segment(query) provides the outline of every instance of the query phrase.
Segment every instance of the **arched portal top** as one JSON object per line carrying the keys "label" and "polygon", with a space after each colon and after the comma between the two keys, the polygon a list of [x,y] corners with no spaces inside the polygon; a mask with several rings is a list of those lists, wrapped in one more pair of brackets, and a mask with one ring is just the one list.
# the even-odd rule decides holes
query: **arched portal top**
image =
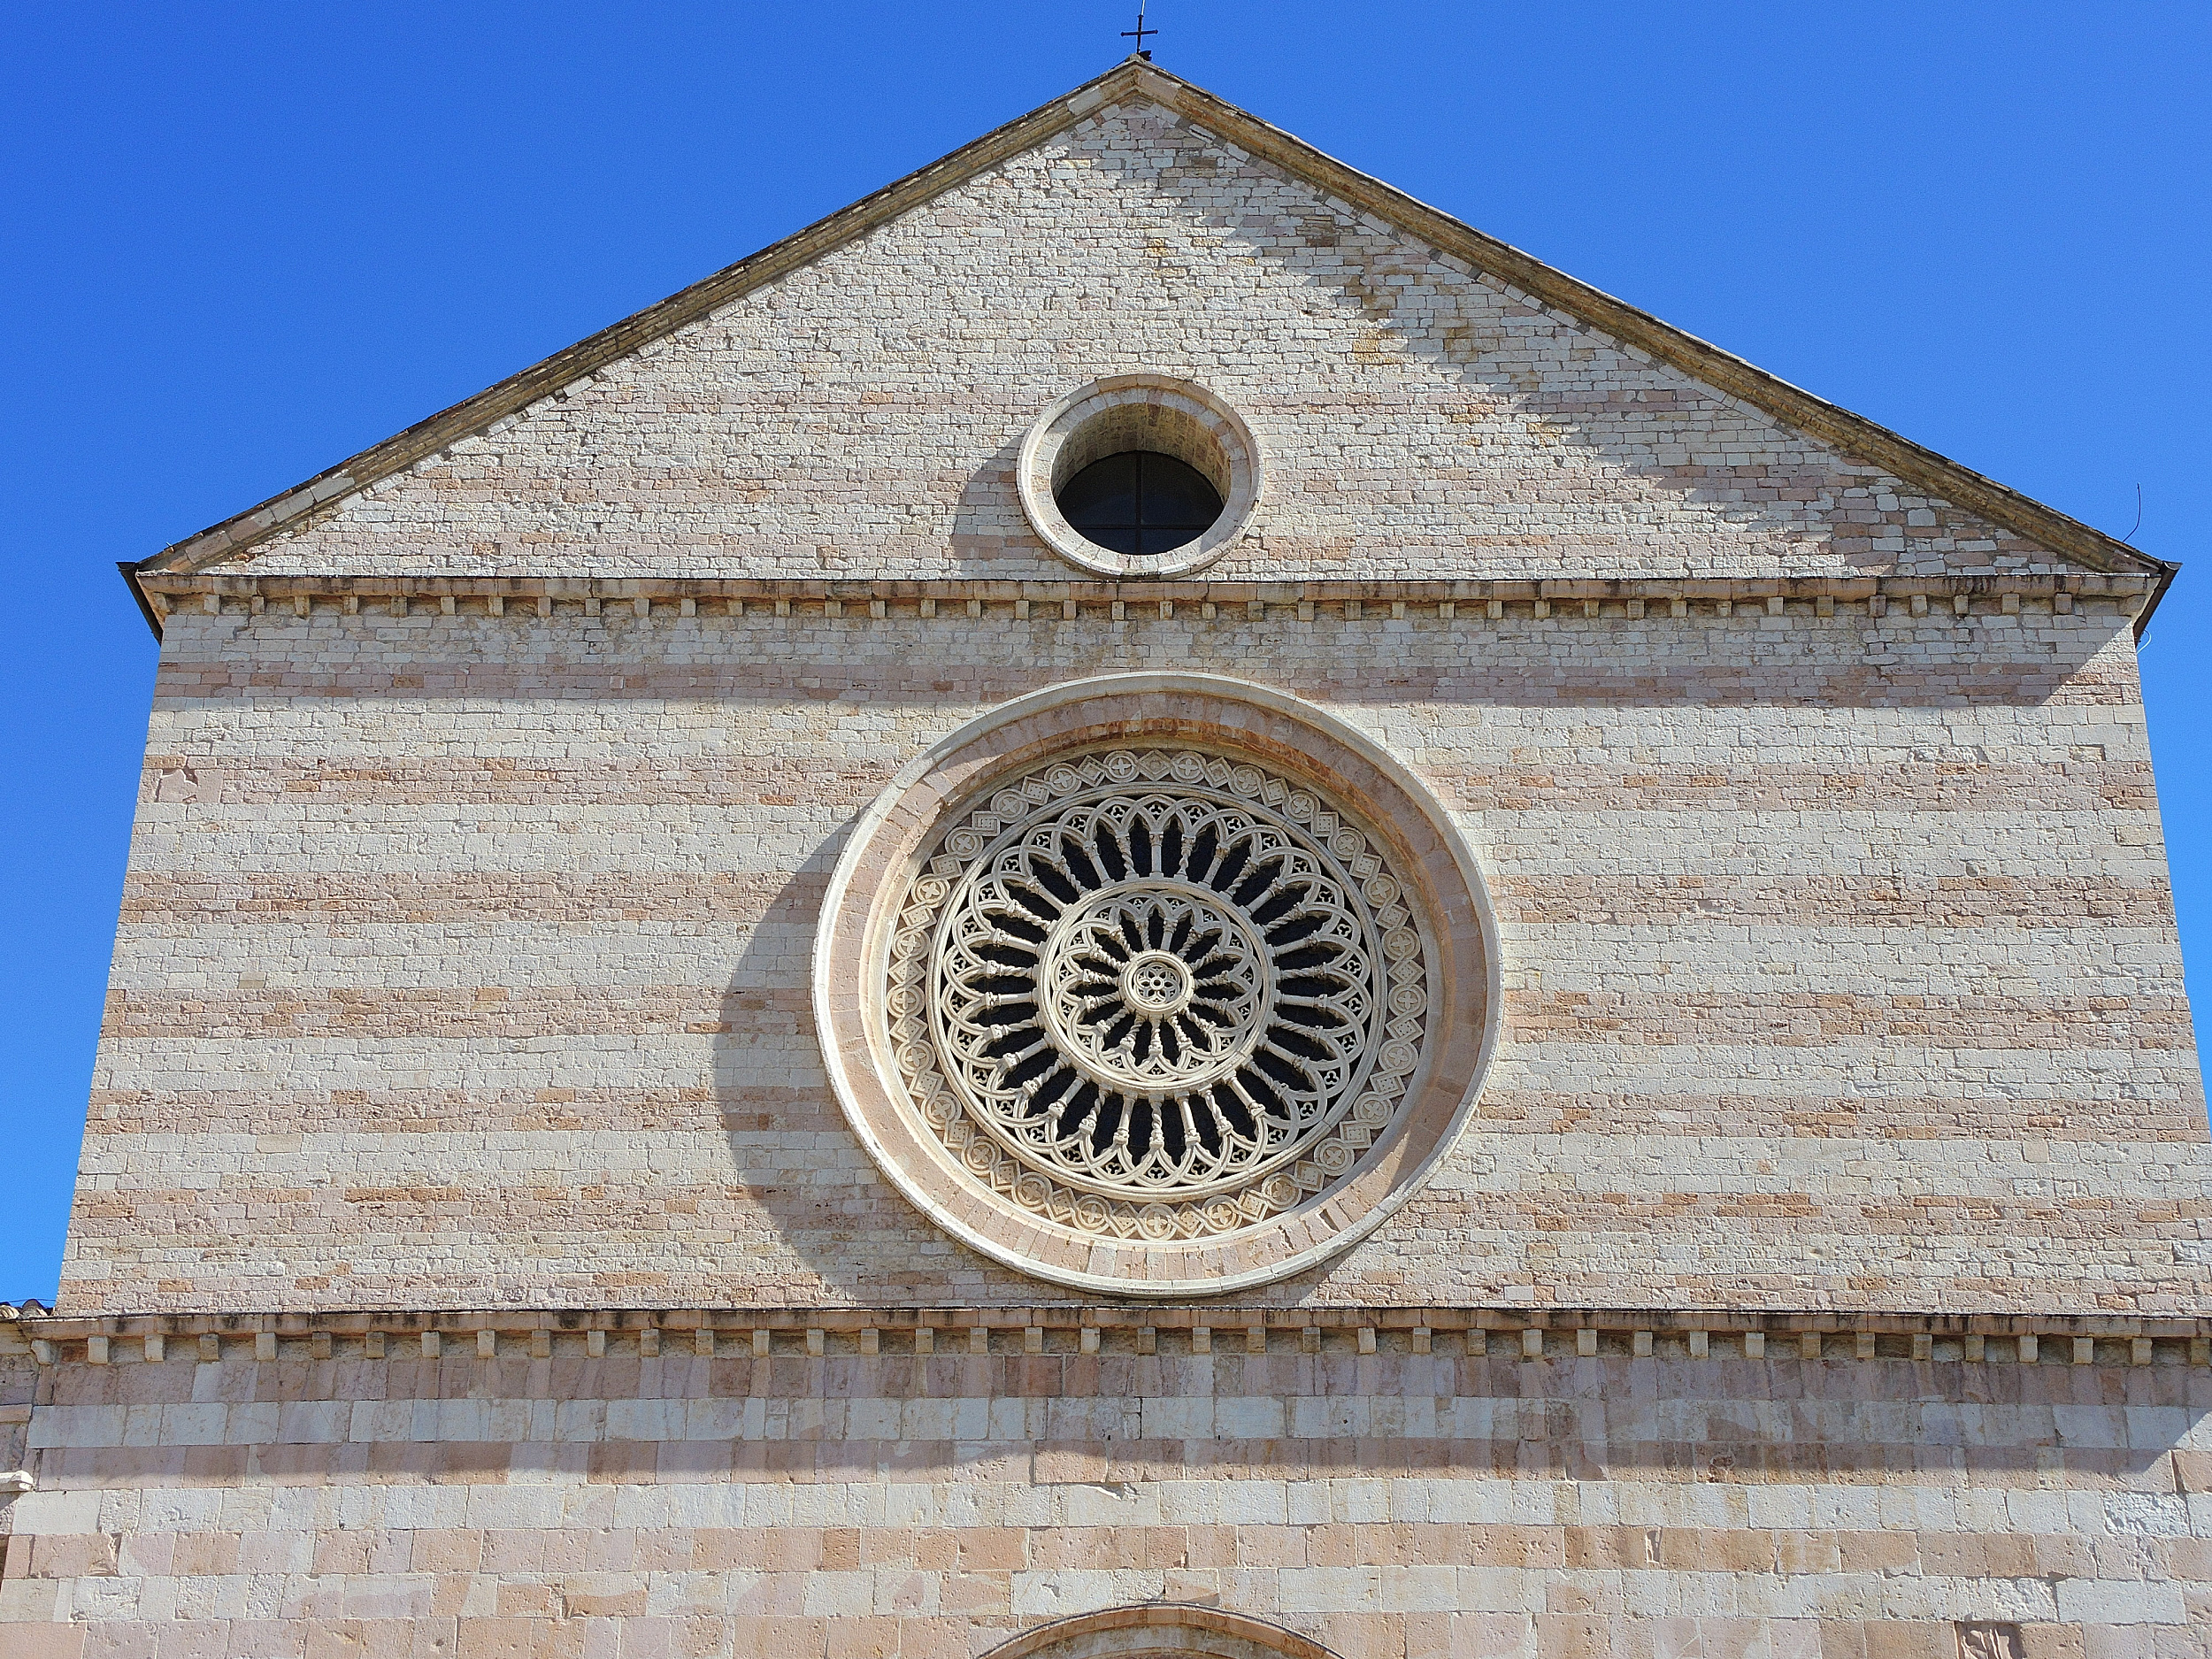
{"label": "arched portal top", "polygon": [[1149,1603],[1112,1609],[1059,1620],[1025,1632],[988,1652],[984,1659],[1136,1659],[1153,1655],[1203,1655],[1208,1659],[1337,1659],[1333,1651],[1318,1642],[1265,1621],[1212,1608],[1166,1603]]}

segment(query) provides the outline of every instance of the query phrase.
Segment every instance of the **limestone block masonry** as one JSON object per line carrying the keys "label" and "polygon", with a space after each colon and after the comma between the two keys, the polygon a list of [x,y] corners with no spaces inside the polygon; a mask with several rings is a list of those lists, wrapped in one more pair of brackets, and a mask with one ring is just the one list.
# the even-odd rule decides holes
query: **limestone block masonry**
{"label": "limestone block masonry", "polygon": [[846,832],[905,763],[975,716],[1041,688],[1114,670],[1196,668],[1279,687],[1365,733],[1447,805],[1485,870],[1498,918],[1502,1002],[1497,1054],[1466,1131],[1397,1225],[1271,1294],[1285,1302],[2202,1312],[2205,1132],[2131,641],[2118,605],[1923,618],[1801,604],[1672,617],[1314,613],[1125,615],[826,614],[818,602],[787,614],[430,614],[180,612],[170,619],[62,1298],[65,1311],[536,1305],[1028,1305],[1057,1294],[955,1245],[880,1177],[830,1094],[808,1006],[819,898]]}
{"label": "limestone block masonry", "polygon": [[[2212,1659],[2212,1150],[2175,927],[2134,649],[2175,568],[1780,382],[1133,60],[864,201],[127,572],[163,645],[58,1308],[0,1310],[0,1659]],[[1058,465],[1138,440],[1204,470],[1227,506],[1186,557],[1094,557],[1051,506]]]}
{"label": "limestone block masonry", "polygon": [[1849,1335],[1809,1356],[1799,1338],[1747,1356],[1741,1335],[1609,1331],[1583,1353],[1573,1332],[1486,1333],[1278,1326],[1259,1354],[1227,1319],[1195,1346],[1189,1328],[1080,1328],[943,1330],[918,1355],[911,1329],[720,1334],[606,1333],[595,1351],[581,1330],[449,1333],[436,1355],[410,1329],[377,1342],[287,1336],[259,1359],[252,1334],[171,1340],[157,1363],[119,1339],[104,1366],[65,1365],[30,1426],[42,1489],[17,1502],[1,1601],[19,1655],[149,1655],[183,1638],[211,1654],[887,1654],[964,1659],[1056,1618],[1140,1602],[1231,1610],[1299,1632],[1336,1655],[1874,1654],[1957,1659],[1960,1629],[1998,1624],[2024,1655],[2201,1655],[2212,1586],[2204,1506],[2212,1453],[2182,1429],[2212,1409],[2212,1370],[2166,1344],[2146,1367],[2121,1343],[2078,1365],[2067,1342],[2024,1364],[2008,1339],[1967,1360],[1955,1336],[1921,1354],[1899,1333],[1863,1360]]}

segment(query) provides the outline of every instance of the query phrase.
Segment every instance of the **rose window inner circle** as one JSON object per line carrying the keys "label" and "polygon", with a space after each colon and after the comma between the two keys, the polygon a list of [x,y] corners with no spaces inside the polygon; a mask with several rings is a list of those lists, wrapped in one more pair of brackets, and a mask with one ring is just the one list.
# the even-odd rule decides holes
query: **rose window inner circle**
{"label": "rose window inner circle", "polygon": [[921,1117],[970,1173],[1027,1209],[1080,1231],[1159,1239],[1232,1232],[1294,1207],[1342,1179],[1394,1122],[1426,1043],[1430,990],[1420,929],[1374,839],[1309,786],[1233,754],[1168,747],[1081,754],[989,787],[956,812],[910,887],[892,945],[885,1005],[896,1065]]}
{"label": "rose window inner circle", "polygon": [[1183,881],[1143,878],[1120,883],[1064,911],[1047,937],[1040,977],[1041,1012],[1062,1054],[1102,1087],[1151,1096],[1208,1087],[1248,1061],[1262,1033],[1261,1018],[1270,979],[1266,945],[1234,910],[1210,890]]}

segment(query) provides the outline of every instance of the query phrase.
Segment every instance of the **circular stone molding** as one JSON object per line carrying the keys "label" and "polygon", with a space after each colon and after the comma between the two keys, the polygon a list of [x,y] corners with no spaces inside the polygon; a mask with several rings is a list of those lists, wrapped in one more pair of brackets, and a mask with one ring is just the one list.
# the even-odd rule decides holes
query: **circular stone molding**
{"label": "circular stone molding", "polygon": [[1141,674],[1078,682],[1019,700],[959,730],[909,764],[859,822],[830,882],[816,943],[813,1004],[830,1076],[850,1123],[888,1179],[941,1227],[997,1262],[1066,1287],[1118,1295],[1187,1297],[1231,1293],[1308,1270],[1350,1246],[1406,1202],[1455,1139],[1486,1068],[1497,1018],[1495,931],[1477,864],[1440,804],[1383,750],[1329,715],[1262,687],[1205,676]]}
{"label": "circular stone molding", "polygon": [[[1117,578],[1179,575],[1200,569],[1216,558],[1243,529],[1258,504],[1261,480],[1259,447],[1240,416],[1211,392],[1192,381],[1150,372],[1101,378],[1066,395],[1048,407],[1024,439],[1018,463],[1018,491],[1025,513],[1035,533],[1062,557],[1086,571]],[[1092,541],[1071,526],[1057,503],[1057,492],[1073,476],[1095,461],[1131,450],[1164,453],[1202,474],[1222,497],[1223,510],[1212,526],[1196,540],[1160,556],[1122,554]]]}

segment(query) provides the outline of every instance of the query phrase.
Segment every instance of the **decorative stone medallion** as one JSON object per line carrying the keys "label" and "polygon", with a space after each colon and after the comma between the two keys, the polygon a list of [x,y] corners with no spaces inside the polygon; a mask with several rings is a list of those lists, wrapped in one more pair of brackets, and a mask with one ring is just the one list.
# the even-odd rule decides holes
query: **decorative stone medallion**
{"label": "decorative stone medallion", "polygon": [[[1488,1048],[1494,956],[1479,879],[1447,818],[1367,741],[1261,688],[1189,676],[1128,676],[1024,699],[924,756],[863,820],[833,882],[818,941],[816,1002],[832,1072],[849,1118],[888,1176],[951,1232],[998,1260],[1056,1282],[1133,1294],[1209,1294],[1282,1276],[1345,1247],[1404,1201],[1456,1129]],[[1167,683],[1208,688],[1202,696],[1163,695]]]}

